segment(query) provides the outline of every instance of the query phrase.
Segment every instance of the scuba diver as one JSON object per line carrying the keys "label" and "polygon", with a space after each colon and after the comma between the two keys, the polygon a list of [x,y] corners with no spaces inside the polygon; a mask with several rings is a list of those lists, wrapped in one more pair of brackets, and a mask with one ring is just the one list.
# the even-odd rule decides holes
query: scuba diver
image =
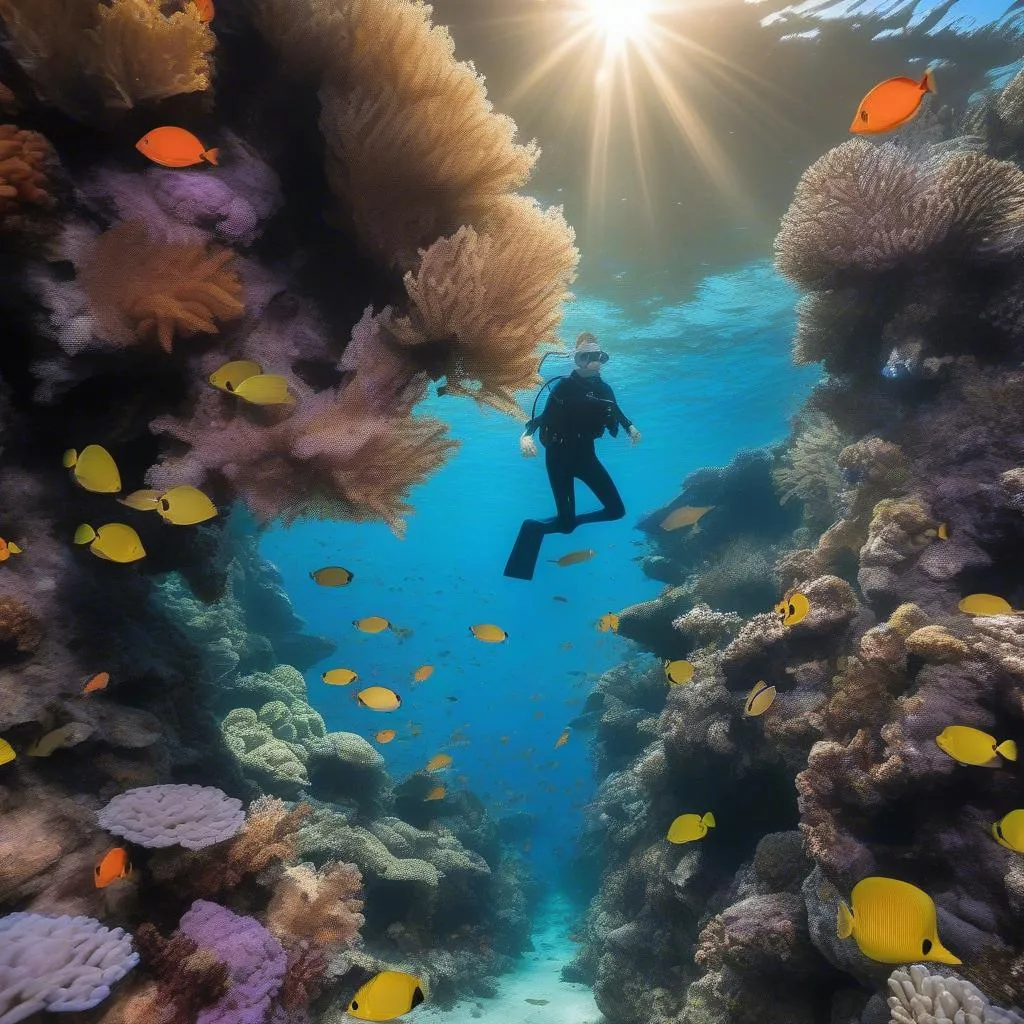
{"label": "scuba diver", "polygon": [[[537,397],[549,386],[554,384],[540,416],[536,416],[536,398],[533,413],[520,439],[520,450],[524,457],[536,456],[537,450],[531,435],[539,429],[541,442],[544,446],[546,467],[557,513],[550,519],[524,521],[504,571],[505,576],[527,580],[532,579],[543,538],[548,533],[570,533],[583,523],[617,520],[624,516],[625,508],[616,486],[596,455],[594,441],[607,430],[614,438],[620,425],[627,430],[634,445],[640,441],[642,435],[619,408],[611,388],[600,376],[601,368],[610,358],[599,346],[593,334],[584,331],[577,337],[573,373],[546,381]],[[575,479],[586,484],[602,504],[602,508],[579,516],[575,510]]]}

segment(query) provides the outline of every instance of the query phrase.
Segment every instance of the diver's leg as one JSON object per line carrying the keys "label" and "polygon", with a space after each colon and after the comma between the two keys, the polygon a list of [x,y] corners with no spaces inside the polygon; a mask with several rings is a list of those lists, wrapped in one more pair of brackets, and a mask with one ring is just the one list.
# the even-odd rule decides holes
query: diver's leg
{"label": "diver's leg", "polygon": [[549,520],[524,520],[503,573],[508,577],[528,580],[532,579],[544,536],[549,533],[561,532],[568,533],[573,529],[575,521],[574,477],[571,462],[559,445],[553,445],[545,448],[545,459],[548,475],[558,514]]}
{"label": "diver's leg", "polygon": [[597,457],[596,453],[590,453],[588,458],[580,460],[576,468],[576,474],[592,491],[601,503],[603,508],[576,517],[576,525],[593,522],[619,520],[625,515],[625,507],[620,495],[609,473]]}

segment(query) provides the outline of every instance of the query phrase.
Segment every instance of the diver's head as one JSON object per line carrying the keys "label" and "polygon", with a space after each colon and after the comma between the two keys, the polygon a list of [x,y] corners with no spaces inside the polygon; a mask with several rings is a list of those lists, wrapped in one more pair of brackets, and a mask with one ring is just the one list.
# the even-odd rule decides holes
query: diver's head
{"label": "diver's head", "polygon": [[574,361],[576,373],[583,377],[593,377],[599,375],[601,366],[608,361],[609,355],[601,349],[594,335],[589,332],[583,332],[577,337]]}

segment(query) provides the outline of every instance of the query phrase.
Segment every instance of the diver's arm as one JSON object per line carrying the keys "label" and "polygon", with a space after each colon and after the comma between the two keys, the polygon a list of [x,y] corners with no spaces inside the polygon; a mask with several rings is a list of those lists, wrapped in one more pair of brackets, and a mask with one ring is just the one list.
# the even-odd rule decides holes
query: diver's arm
{"label": "diver's arm", "polygon": [[619,405],[610,386],[608,388],[614,410],[615,419],[617,423],[626,429],[633,444],[638,443],[641,439],[641,435],[639,431],[626,416]]}

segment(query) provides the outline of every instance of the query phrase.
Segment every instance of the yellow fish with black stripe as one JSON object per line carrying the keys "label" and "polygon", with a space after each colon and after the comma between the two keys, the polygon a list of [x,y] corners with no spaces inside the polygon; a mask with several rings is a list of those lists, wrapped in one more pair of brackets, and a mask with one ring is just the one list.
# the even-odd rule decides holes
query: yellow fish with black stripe
{"label": "yellow fish with black stripe", "polygon": [[374,1022],[384,1022],[394,1020],[424,1002],[426,998],[423,982],[416,976],[400,971],[382,971],[360,987],[347,1007],[348,1014],[359,1020]]}

